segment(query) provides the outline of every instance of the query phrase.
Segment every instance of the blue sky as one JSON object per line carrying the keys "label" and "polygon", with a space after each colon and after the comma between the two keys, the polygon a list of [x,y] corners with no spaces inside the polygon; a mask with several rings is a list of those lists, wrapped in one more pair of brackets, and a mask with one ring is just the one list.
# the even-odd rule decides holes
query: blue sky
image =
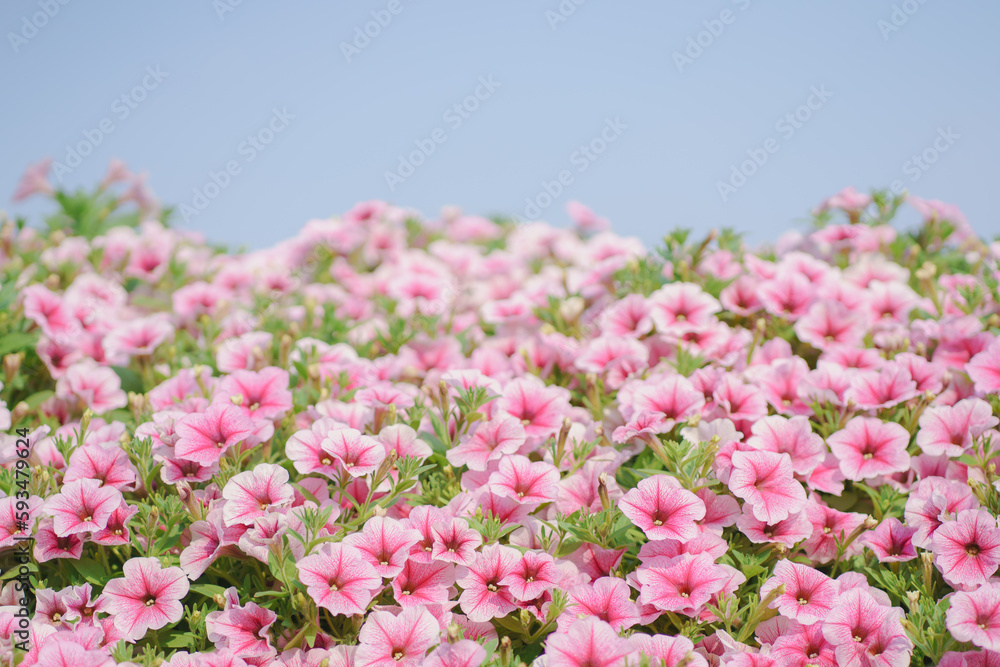
{"label": "blue sky", "polygon": [[[47,155],[67,164],[67,146],[95,142],[93,151],[61,175],[69,188],[98,181],[112,156],[150,174],[152,188],[166,203],[208,206],[175,222],[231,246],[265,247],[294,233],[307,219],[338,214],[361,200],[380,198],[436,216],[442,205],[458,205],[468,212],[535,217],[566,225],[565,201],[578,199],[611,220],[617,230],[653,243],[673,227],[736,227],[761,243],[799,224],[816,202],[850,184],[863,190],[897,184],[920,196],[958,203],[981,234],[999,233],[993,194],[1000,171],[1000,50],[996,38],[1000,4],[971,0],[780,2],[737,0],[677,3],[631,0],[512,0],[504,2],[409,0],[274,3],[228,0],[169,3],[85,3],[80,0],[9,0],[0,7],[0,85],[5,92],[0,188],[8,211],[32,216],[45,209],[39,201],[13,205],[8,200],[25,165]],[[744,180],[732,171],[756,156]],[[212,189],[212,172],[225,187]]]}

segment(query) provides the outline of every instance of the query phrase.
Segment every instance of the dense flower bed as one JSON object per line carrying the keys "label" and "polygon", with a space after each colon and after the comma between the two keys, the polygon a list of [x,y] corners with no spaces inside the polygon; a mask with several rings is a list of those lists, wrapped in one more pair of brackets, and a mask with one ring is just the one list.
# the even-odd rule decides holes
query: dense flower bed
{"label": "dense flower bed", "polygon": [[[561,665],[988,665],[1000,664],[1000,482],[997,475],[1000,413],[1000,244],[980,241],[954,206],[847,189],[819,206],[813,231],[785,235],[773,249],[752,251],[732,232],[671,233],[656,253],[606,230],[607,222],[574,202],[574,229],[490,220],[447,208],[436,221],[381,202],[362,203],[338,218],[310,221],[296,236],[267,250],[228,255],[191,233],[173,230],[142,180],[116,162],[95,192],[53,192],[43,163],[29,170],[16,196],[49,195],[57,206],[45,232],[5,220],[0,237],[0,353],[3,357],[0,538],[7,584],[0,594],[0,652],[10,664],[226,666]],[[917,208],[925,222],[910,233],[889,226],[900,204]],[[15,557],[31,534],[30,558]]]}

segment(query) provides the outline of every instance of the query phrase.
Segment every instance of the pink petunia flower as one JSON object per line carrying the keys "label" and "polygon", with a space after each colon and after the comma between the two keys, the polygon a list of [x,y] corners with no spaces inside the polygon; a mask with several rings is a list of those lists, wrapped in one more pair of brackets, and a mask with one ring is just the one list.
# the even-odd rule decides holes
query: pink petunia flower
{"label": "pink petunia flower", "polygon": [[558,631],[566,632],[579,617],[593,617],[607,623],[617,632],[638,624],[640,620],[638,607],[630,598],[630,588],[623,579],[610,577],[601,577],[590,583],[575,586],[568,591],[569,600],[563,614],[557,619]]}
{"label": "pink petunia flower", "polygon": [[256,659],[272,657],[277,651],[271,645],[268,631],[277,619],[277,614],[252,602],[247,602],[245,606],[235,605],[220,612],[210,613],[206,621],[209,641],[213,641],[218,649],[224,648],[233,652],[234,656],[245,659]]}
{"label": "pink petunia flower", "polygon": [[542,461],[532,462],[527,457],[519,455],[505,456],[500,460],[498,470],[490,475],[488,483],[495,494],[512,498],[522,503],[540,503],[552,501],[556,498],[557,487],[560,477],[559,472],[552,464]]}
{"label": "pink petunia flower", "polygon": [[874,530],[870,531],[859,539],[874,552],[880,563],[887,562],[903,562],[915,559],[918,555],[912,541],[913,535],[917,532],[917,528],[905,526],[895,517],[887,517]]}
{"label": "pink petunia flower", "polygon": [[437,605],[447,603],[449,599],[449,589],[456,581],[455,566],[450,563],[438,561],[423,563],[408,559],[399,575],[393,579],[392,588],[396,602],[402,607]]}
{"label": "pink petunia flower", "polygon": [[965,367],[970,378],[974,383],[975,391],[983,395],[987,395],[991,393],[1000,392],[1000,338],[998,338],[986,349],[979,352],[969,360]]}
{"label": "pink petunia flower", "polygon": [[821,437],[813,432],[808,419],[802,416],[787,418],[780,416],[768,416],[753,424],[752,434],[746,441],[747,445],[757,450],[788,454],[791,459],[793,472],[800,475],[808,475],[824,460],[826,448]]}
{"label": "pink petunia flower", "polygon": [[499,460],[505,455],[515,454],[526,441],[526,433],[523,425],[514,418],[504,415],[494,417],[490,421],[479,424],[470,438],[464,438],[458,445],[446,451],[446,456],[450,464],[457,467],[466,466],[471,470],[485,471],[491,461]]}
{"label": "pink petunia flower", "polygon": [[640,594],[639,601],[665,611],[678,611],[691,615],[725,587],[731,576],[724,568],[715,564],[711,555],[706,552],[697,555],[685,554],[672,558],[661,557],[652,559],[642,565],[636,572],[636,578],[640,584]]}
{"label": "pink petunia flower", "polygon": [[548,553],[535,551],[527,551],[522,556],[511,572],[500,581],[501,584],[507,586],[511,594],[517,601],[527,602],[539,597],[546,591],[556,587],[561,578],[559,570],[552,556]]}
{"label": "pink petunia flower", "polygon": [[255,428],[254,423],[237,407],[231,404],[212,404],[203,412],[186,415],[175,424],[175,431],[178,436],[174,451],[177,456],[207,466],[217,462],[228,449],[246,440],[253,435]]}
{"label": "pink petunia flower", "polygon": [[1000,423],[1000,419],[994,416],[990,404],[979,398],[968,398],[959,401],[951,406],[931,406],[921,414],[916,440],[917,445],[926,453],[936,456],[959,457],[973,445],[973,441]]}
{"label": "pink petunia flower", "polygon": [[470,565],[476,556],[476,551],[483,543],[482,535],[476,530],[470,528],[468,522],[459,518],[453,518],[439,522],[430,527],[433,536],[431,557],[435,560],[465,565]]}
{"label": "pink petunia flower", "polygon": [[955,585],[968,586],[975,586],[983,584],[1000,568],[1000,529],[993,514],[982,510],[964,510],[959,512],[955,520],[943,522],[933,535],[932,545],[936,563],[946,581]]}
{"label": "pink petunia flower", "polygon": [[404,528],[398,521],[387,517],[375,516],[368,520],[361,531],[345,537],[343,542],[357,549],[382,577],[393,578],[401,572],[411,548],[421,540],[421,534],[417,530]]}
{"label": "pink petunia flower", "polygon": [[326,543],[313,554],[298,561],[299,579],[307,588],[307,592],[316,604],[335,614],[364,614],[376,591],[382,586],[382,579],[372,565],[368,563],[356,548],[342,543]]}
{"label": "pink petunia flower", "polygon": [[256,420],[263,419],[277,421],[292,407],[292,395],[288,388],[289,384],[289,372],[273,366],[264,368],[259,371],[237,370],[225,377],[216,385],[213,402],[232,403],[239,397],[238,404],[251,419]]}
{"label": "pink petunia flower", "polygon": [[764,598],[780,585],[785,585],[784,591],[769,605],[781,614],[807,626],[825,618],[838,602],[838,592],[834,581],[824,574],[809,566],[783,559],[775,565],[773,576],[761,586],[760,596]]}
{"label": "pink petunia flower", "polygon": [[253,470],[237,474],[228,481],[222,491],[222,497],[227,501],[223,507],[223,515],[226,525],[241,524],[251,526],[256,518],[266,516],[268,512],[275,508],[291,506],[294,495],[293,489],[288,482],[289,478],[288,472],[282,467],[272,464],[260,463]]}
{"label": "pink petunia flower", "polygon": [[910,437],[905,428],[898,424],[865,417],[855,417],[847,423],[845,427],[829,436],[827,442],[832,452],[839,460],[839,467],[847,479],[858,481],[909,470],[910,458],[907,449]]}
{"label": "pink petunia flower", "polygon": [[514,380],[507,384],[498,403],[500,410],[524,424],[525,434],[530,437],[548,437],[557,433],[561,426],[563,419],[570,407],[568,390],[562,387],[546,385],[533,375]]}
{"label": "pink petunia flower", "polygon": [[984,585],[971,592],[957,592],[950,599],[950,605],[946,613],[946,627],[955,639],[964,642],[970,642],[979,647],[991,651],[1000,651],[1000,585],[994,583]]}
{"label": "pink petunia flower", "polygon": [[794,479],[791,460],[788,454],[779,454],[767,451],[735,451],[732,456],[733,469],[729,481],[729,487],[733,494],[745,500],[752,507],[755,518],[768,523],[774,523],[787,519],[789,515],[799,512],[805,506],[806,496],[801,484]]}
{"label": "pink petunia flower", "polygon": [[369,615],[358,636],[358,647],[354,656],[353,667],[395,667],[420,664],[429,648],[437,644],[441,626],[431,613],[422,607],[411,607],[404,610],[397,616],[387,611],[374,611]]}
{"label": "pink petunia flower", "polygon": [[182,619],[184,608],[180,601],[188,594],[189,586],[187,578],[180,568],[175,567],[163,568],[159,560],[155,558],[132,558],[123,565],[124,577],[111,580],[105,585],[98,608],[111,614],[114,619],[114,625],[130,642],[138,641],[151,629],[155,630]]}
{"label": "pink petunia flower", "polygon": [[705,503],[696,495],[681,487],[675,478],[665,475],[655,475],[639,482],[636,488],[632,489],[619,500],[619,507],[624,514],[651,539],[670,539],[685,540],[695,536],[698,532],[696,522],[704,518],[706,513]]}
{"label": "pink petunia flower", "polygon": [[521,553],[510,547],[494,544],[484,547],[482,552],[478,554],[472,565],[458,568],[457,583],[464,589],[458,600],[462,610],[471,621],[481,622],[504,616],[516,609],[513,595],[508,586],[499,583],[506,577],[515,571],[521,558]]}
{"label": "pink petunia flower", "polygon": [[566,633],[552,633],[546,640],[545,656],[548,667],[619,667],[624,665],[627,659],[635,650],[629,640],[619,637],[609,624],[594,618],[585,618],[574,623]]}
{"label": "pink petunia flower", "polygon": [[95,479],[79,479],[63,486],[59,494],[51,497],[45,505],[45,512],[53,517],[53,528],[57,536],[62,537],[88,532],[100,531],[105,528],[111,515],[123,503],[123,497],[117,489],[107,486],[102,486],[100,481]]}
{"label": "pink petunia flower", "polygon": [[889,362],[876,371],[861,371],[854,376],[844,397],[863,410],[875,410],[893,407],[919,395],[916,384],[906,367],[899,363]]}
{"label": "pink petunia flower", "polygon": [[470,639],[462,639],[452,644],[443,643],[430,653],[425,660],[421,663],[423,667],[478,667],[483,664],[487,656],[486,651],[479,643]]}
{"label": "pink petunia flower", "polygon": [[386,456],[386,451],[380,442],[352,428],[342,428],[330,431],[321,442],[321,447],[336,460],[351,477],[360,477],[375,472]]}
{"label": "pink petunia flower", "polygon": [[56,397],[78,400],[95,413],[99,415],[114,409],[125,407],[128,403],[127,395],[121,388],[121,379],[110,367],[100,366],[90,358],[71,365],[56,383]]}

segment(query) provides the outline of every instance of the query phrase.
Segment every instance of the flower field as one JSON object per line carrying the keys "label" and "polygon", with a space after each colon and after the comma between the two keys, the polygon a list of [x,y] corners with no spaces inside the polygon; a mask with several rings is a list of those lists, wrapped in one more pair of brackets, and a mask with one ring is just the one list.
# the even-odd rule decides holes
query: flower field
{"label": "flower field", "polygon": [[[1000,665],[1000,292],[1000,243],[980,240],[956,207],[936,201],[846,189],[816,207],[813,226],[755,251],[731,231],[670,232],[656,250],[610,231],[608,223],[577,202],[569,205],[573,229],[489,219],[448,208],[434,219],[382,202],[365,202],[334,218],[308,221],[293,237],[265,250],[233,254],[165,224],[172,218],[139,177],[116,161],[95,190],[57,191],[46,180],[47,163],[29,168],[14,198],[50,198],[53,212],[43,221],[4,220],[0,234],[0,566],[0,656],[7,664],[86,667],[125,663],[179,667],[266,665],[297,667],[715,665],[739,667]],[[911,230],[890,224],[902,208],[915,209],[922,221]]]}

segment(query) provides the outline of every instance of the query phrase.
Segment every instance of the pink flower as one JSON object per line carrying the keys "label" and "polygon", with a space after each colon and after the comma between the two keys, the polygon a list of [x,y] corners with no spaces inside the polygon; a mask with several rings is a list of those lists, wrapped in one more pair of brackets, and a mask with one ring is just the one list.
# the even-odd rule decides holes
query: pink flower
{"label": "pink flower", "polygon": [[746,444],[754,449],[779,453],[787,453],[791,459],[793,471],[797,474],[808,475],[823,461],[827,450],[821,437],[813,433],[808,419],[804,417],[793,417],[789,419],[779,416],[768,416],[756,422],[752,429],[752,436],[747,439]]}
{"label": "pink flower", "polygon": [[888,517],[873,530],[867,533],[861,538],[862,542],[875,553],[880,563],[887,562],[902,562],[911,560],[918,557],[911,537],[917,532],[917,528],[905,526],[895,517]]}
{"label": "pink flower", "polygon": [[431,531],[433,537],[431,557],[435,560],[455,563],[463,565],[470,565],[476,556],[476,550],[482,545],[483,539],[479,532],[469,527],[468,522],[463,519],[454,518],[442,521],[433,525]]}
{"label": "pink flower", "polygon": [[180,620],[183,615],[183,606],[180,601],[187,595],[189,587],[187,578],[178,567],[163,568],[157,558],[132,558],[123,565],[123,578],[114,579],[105,584],[98,610],[109,612],[114,618],[114,626],[130,641],[138,641],[151,629],[158,629]]}
{"label": "pink flower", "polygon": [[299,579],[307,588],[307,592],[316,604],[335,614],[364,614],[373,598],[373,593],[380,588],[383,581],[372,565],[368,563],[356,548],[342,543],[326,543],[313,554],[298,561]]}
{"label": "pink flower", "polygon": [[102,546],[122,546],[131,542],[131,533],[128,523],[137,513],[139,509],[137,506],[131,506],[123,501],[111,514],[104,529],[94,532],[90,538],[93,542]]}
{"label": "pink flower", "polygon": [[823,623],[816,623],[810,626],[794,625],[787,630],[772,643],[770,656],[775,660],[776,664],[789,667],[807,667],[814,665],[821,667],[838,667],[835,652],[835,647],[827,641],[822,632]]}
{"label": "pink flower", "polygon": [[585,618],[574,623],[566,633],[554,633],[548,636],[545,649],[546,663],[547,667],[618,667],[624,665],[626,659],[635,651],[628,639],[622,639],[609,624],[594,618]]}
{"label": "pink flower", "polygon": [[770,523],[781,521],[798,512],[805,506],[806,496],[801,484],[794,479],[791,460],[788,454],[781,454],[765,451],[735,451],[732,456],[733,469],[730,478],[729,487],[733,494],[750,504],[757,519]]}
{"label": "pink flower", "polygon": [[946,581],[963,586],[975,586],[983,584],[1000,568],[1000,530],[993,515],[983,510],[964,510],[959,512],[955,520],[943,522],[933,536],[933,549],[936,563]]}
{"label": "pink flower", "polygon": [[48,181],[48,175],[52,162],[51,158],[46,157],[37,163],[29,166],[24,172],[12,197],[12,201],[17,202],[21,201],[35,194],[51,194],[55,191]]}
{"label": "pink flower", "polygon": [[277,421],[292,407],[292,395],[288,388],[289,384],[289,372],[275,367],[267,367],[259,371],[237,370],[222,379],[216,387],[213,402],[232,403],[235,396],[240,398],[238,404],[251,419],[256,420],[263,419]]}
{"label": "pink flower", "polygon": [[563,418],[570,408],[568,390],[562,387],[545,385],[537,378],[532,375],[511,381],[505,386],[502,397],[498,401],[500,409],[523,424],[527,436],[548,437],[557,433],[561,426]]}
{"label": "pink flower", "polygon": [[647,657],[654,661],[662,661],[663,667],[677,667],[683,663],[687,667],[708,667],[708,663],[702,655],[694,651],[694,644],[686,637],[682,636],[652,635],[641,633],[635,633],[629,637],[629,640],[636,649],[639,654]]}
{"label": "pink flower", "polygon": [[760,596],[764,598],[780,585],[784,584],[785,590],[769,606],[778,609],[780,614],[806,625],[812,624],[825,618],[838,603],[838,592],[834,581],[824,574],[808,566],[782,559],[775,566],[773,576],[761,586]]}
{"label": "pink flower", "polygon": [[175,454],[179,457],[194,461],[204,466],[216,463],[229,448],[242,442],[252,436],[255,430],[253,422],[237,407],[231,404],[212,404],[202,413],[196,413],[185,416],[175,424],[175,431],[179,437],[175,445]]}
{"label": "pink flower", "polygon": [[[909,653],[913,645],[907,637],[899,621],[902,610],[880,605],[866,589],[853,588],[842,593],[839,603],[825,618],[823,624],[823,633],[827,641],[834,645],[838,664],[865,664],[880,665],[905,667],[909,662]],[[884,656],[880,661],[878,656]]]}
{"label": "pink flower", "polygon": [[716,322],[715,314],[721,310],[721,306],[715,298],[703,291],[697,284],[676,282],[665,285],[654,292],[647,299],[652,309],[650,315],[659,333],[681,333],[706,327]]}
{"label": "pink flower", "polygon": [[386,456],[386,452],[381,443],[353,428],[342,428],[330,431],[321,442],[321,447],[336,460],[351,477],[360,477],[375,472]]}
{"label": "pink flower", "polygon": [[521,557],[511,572],[500,581],[501,584],[507,586],[512,596],[518,601],[527,602],[539,597],[546,591],[552,589],[558,584],[561,577],[552,555],[544,552],[527,551]]}
{"label": "pink flower", "polygon": [[393,580],[392,585],[395,600],[402,607],[423,606],[447,603],[449,599],[449,587],[455,583],[455,568],[451,563],[435,561],[427,564],[408,559],[399,575]]}
{"label": "pink flower", "polygon": [[953,637],[959,641],[972,643],[979,647],[992,651],[1000,651],[1000,584],[986,584],[971,592],[957,592],[950,598],[950,605],[946,613],[946,627]]}
{"label": "pink flower", "polygon": [[223,515],[226,525],[241,524],[251,526],[256,518],[266,516],[273,508],[290,506],[295,495],[289,482],[289,475],[285,469],[273,464],[260,463],[253,470],[237,474],[228,481],[223,489],[222,496],[226,501],[223,507]]}
{"label": "pink flower", "polygon": [[814,303],[802,317],[794,324],[794,330],[799,339],[820,350],[824,350],[838,345],[853,346],[859,345],[863,340],[866,330],[865,324],[861,316],[837,301],[824,300]]}
{"label": "pink flower", "polygon": [[636,578],[640,584],[640,594],[639,601],[665,611],[678,611],[691,615],[726,586],[731,578],[730,573],[722,567],[715,564],[711,555],[706,552],[697,555],[685,554],[672,558],[660,557],[651,559],[636,571]]}
{"label": "pink flower", "polygon": [[147,355],[151,355],[157,347],[173,337],[174,329],[165,315],[155,315],[147,317],[131,320],[112,330],[104,339],[102,344],[107,355],[114,358],[121,356],[128,357]]}
{"label": "pink flower", "polygon": [[558,470],[551,464],[543,461],[531,462],[527,457],[519,455],[505,456],[500,460],[499,469],[490,475],[488,483],[495,494],[512,498],[522,503],[541,503],[555,500],[560,475]]}
{"label": "pink flower", "polygon": [[920,428],[917,433],[916,442],[925,453],[937,456],[959,457],[972,446],[974,440],[981,436],[988,430],[1000,424],[1000,419],[994,416],[990,404],[979,398],[968,398],[959,401],[951,406],[931,406],[923,412],[918,423]]}
{"label": "pink flower", "polygon": [[388,611],[374,611],[369,615],[358,636],[358,647],[354,656],[354,667],[396,667],[400,665],[416,665],[421,663],[427,650],[436,644],[441,630],[438,621],[424,607],[412,607],[403,610],[397,617]]}
{"label": "pink flower", "polygon": [[888,362],[881,369],[870,371],[862,371],[856,374],[844,396],[863,410],[874,410],[892,407],[919,395],[916,384],[906,367],[898,363]]}
{"label": "pink flower", "polygon": [[627,517],[651,539],[667,539],[688,540],[699,533],[696,522],[705,517],[706,511],[705,503],[693,493],[682,488],[675,478],[665,475],[655,475],[639,482],[638,486],[626,493],[619,501],[618,505],[623,514]]}
{"label": "pink flower", "polygon": [[970,359],[966,366],[966,370],[969,376],[975,384],[975,389],[978,393],[986,395],[1000,391],[1000,338],[996,338],[988,348],[978,353]]}
{"label": "pink flower", "polygon": [[273,611],[261,607],[255,603],[249,602],[244,606],[233,606],[214,614],[210,613],[206,621],[209,640],[215,643],[217,648],[226,648],[232,651],[235,656],[246,659],[272,656],[276,651],[271,645],[268,631],[277,619],[277,615]]}
{"label": "pink flower", "polygon": [[824,211],[830,209],[839,209],[849,213],[853,216],[859,215],[863,210],[871,204],[873,200],[871,196],[859,192],[852,186],[848,186],[835,195],[830,197],[820,204],[816,212]]}
{"label": "pink flower", "polygon": [[752,543],[779,543],[791,548],[800,541],[809,537],[812,533],[812,527],[804,512],[795,513],[784,519],[773,524],[769,524],[756,518],[753,513],[753,509],[748,503],[743,506],[743,512],[737,520],[736,526]]}
{"label": "pink flower", "polygon": [[373,566],[376,572],[383,577],[392,578],[401,572],[411,548],[421,540],[420,531],[405,528],[396,520],[386,517],[375,516],[366,522],[362,531],[345,537],[343,542],[358,549],[365,560]]}
{"label": "pink flower", "polygon": [[45,512],[54,518],[53,528],[57,536],[62,537],[88,532],[100,531],[105,528],[111,515],[124,502],[121,493],[115,488],[101,485],[101,481],[94,479],[80,479],[64,485],[60,493],[50,498],[46,504]]}
{"label": "pink flower", "polygon": [[135,483],[135,468],[131,463],[127,453],[115,443],[93,443],[74,449],[63,479],[64,484],[79,479],[97,479],[105,485],[123,490]]}
{"label": "pink flower", "polygon": [[470,639],[462,639],[452,644],[444,643],[437,647],[422,663],[422,667],[478,667],[483,664],[487,656],[485,648]]}
{"label": "pink flower", "polygon": [[501,459],[505,455],[515,454],[525,442],[526,433],[523,425],[513,417],[505,416],[496,416],[489,421],[482,423],[476,428],[471,438],[467,438],[445,453],[449,463],[456,467],[467,466],[470,470],[483,471],[487,469],[489,462]]}
{"label": "pink flower", "polygon": [[905,428],[896,423],[884,422],[875,418],[855,417],[848,422],[844,428],[828,437],[827,442],[832,452],[839,460],[839,467],[847,479],[858,481],[908,470],[910,465],[910,458],[907,449],[910,437]]}
{"label": "pink flower", "polygon": [[579,617],[593,617],[607,623],[617,632],[640,623],[638,606],[630,599],[630,588],[622,578],[602,577],[590,583],[574,586],[569,592],[569,600],[565,610],[558,620],[558,630],[565,633]]}
{"label": "pink flower", "polygon": [[[805,513],[812,526],[812,534],[802,545],[806,555],[816,563],[825,563],[837,556],[837,542],[842,541],[848,535],[864,523],[865,515],[854,513],[841,512],[816,502],[811,501],[806,504]],[[849,547],[846,555],[853,555],[860,552],[861,545],[856,542]]]}
{"label": "pink flower", "polygon": [[90,358],[71,365],[64,375],[56,381],[56,396],[63,398],[76,398],[96,414],[103,414],[113,409],[125,407],[128,403],[127,396],[121,388],[120,378],[111,368],[100,366]]}
{"label": "pink flower", "polygon": [[463,591],[459,599],[460,608],[472,621],[481,622],[504,616],[516,609],[513,595],[508,586],[499,583],[506,577],[515,571],[521,558],[520,553],[513,548],[496,544],[492,544],[485,547],[470,566],[460,568],[457,578],[458,585],[462,587]]}

